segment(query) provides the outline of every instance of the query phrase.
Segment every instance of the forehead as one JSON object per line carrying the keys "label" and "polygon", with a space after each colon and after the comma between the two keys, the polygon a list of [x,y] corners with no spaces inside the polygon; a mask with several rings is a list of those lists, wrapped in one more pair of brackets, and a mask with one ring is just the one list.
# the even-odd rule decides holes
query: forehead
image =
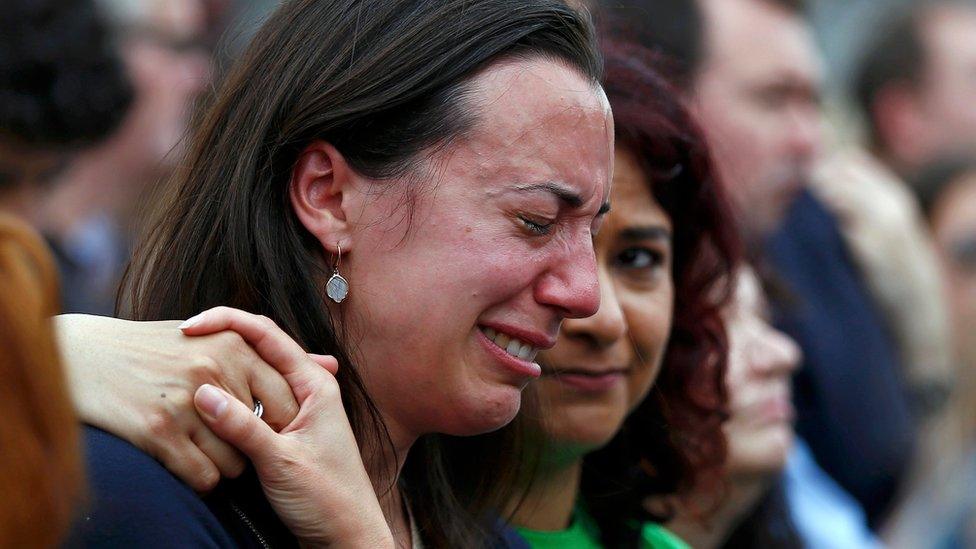
{"label": "forehead", "polygon": [[931,55],[935,57],[934,61],[946,60],[962,56],[972,57],[976,52],[976,10],[972,6],[944,5],[933,9],[922,25],[922,33]]}
{"label": "forehead", "polygon": [[765,0],[702,0],[706,21],[706,45],[707,57],[704,71],[720,71],[743,80],[765,80],[777,78],[819,86],[822,71],[821,62],[811,30],[803,18]]}
{"label": "forehead", "polygon": [[[484,177],[513,176],[527,180],[557,177],[570,179],[567,183],[586,183],[591,186],[598,181],[609,182],[613,143],[612,116],[608,102],[602,89],[562,63],[544,60],[513,60],[496,63],[474,78],[469,102],[478,112],[478,120],[470,134],[459,144],[462,151],[470,154],[468,160]],[[605,195],[608,188],[600,191]]]}
{"label": "forehead", "polygon": [[[607,220],[608,226],[622,228],[632,225],[659,225],[670,229],[671,223],[670,218],[654,197],[652,183],[641,167],[635,155],[627,147],[616,147],[615,161],[611,199],[613,209]],[[604,231],[600,234],[610,234],[613,229]]]}

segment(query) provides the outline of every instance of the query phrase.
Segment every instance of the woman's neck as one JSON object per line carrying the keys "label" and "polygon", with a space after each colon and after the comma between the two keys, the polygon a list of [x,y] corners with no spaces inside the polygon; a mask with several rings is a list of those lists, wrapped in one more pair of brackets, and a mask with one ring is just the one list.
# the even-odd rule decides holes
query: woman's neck
{"label": "woman's neck", "polygon": [[393,423],[386,422],[390,444],[378,441],[363,447],[363,461],[372,483],[382,510],[398,547],[411,547],[411,532],[410,521],[405,509],[409,502],[405,499],[399,487],[398,480],[410,449],[419,437],[409,435]]}
{"label": "woman's neck", "polygon": [[567,529],[571,523],[580,486],[582,465],[582,457],[564,464],[556,465],[546,464],[542,466],[539,474],[533,479],[529,490],[513,515],[513,523],[518,526],[532,530],[545,531],[557,531]]}
{"label": "woman's neck", "polygon": [[766,479],[754,479],[746,481],[732,481],[728,491],[720,506],[706,519],[697,518],[680,509],[674,518],[665,525],[671,531],[691,546],[700,549],[713,549],[721,546],[744,518],[748,515],[768,487]]}

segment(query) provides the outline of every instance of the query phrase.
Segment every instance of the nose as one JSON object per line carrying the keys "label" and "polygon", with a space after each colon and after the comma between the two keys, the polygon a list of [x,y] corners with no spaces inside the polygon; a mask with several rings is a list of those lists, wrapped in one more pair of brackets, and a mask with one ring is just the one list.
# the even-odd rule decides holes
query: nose
{"label": "nose", "polygon": [[807,161],[814,158],[821,147],[822,133],[822,123],[819,108],[813,105],[800,105],[793,108],[790,115],[789,142],[790,153],[796,158]]}
{"label": "nose", "polygon": [[763,375],[788,375],[797,369],[801,361],[802,353],[796,342],[789,336],[767,325],[765,333],[756,343],[752,363],[754,371]]}
{"label": "nose", "polygon": [[572,250],[567,250],[554,266],[541,275],[534,288],[535,299],[537,303],[558,309],[564,318],[584,318],[594,315],[600,307],[600,286],[598,278],[595,254],[591,238],[587,236],[585,243],[581,243]]}
{"label": "nose", "polygon": [[622,306],[617,295],[616,288],[605,269],[599,269],[599,278],[600,298],[599,307],[594,315],[584,318],[574,318],[564,322],[561,333],[565,337],[582,340],[595,347],[601,349],[609,347],[623,338],[627,332],[627,325]]}

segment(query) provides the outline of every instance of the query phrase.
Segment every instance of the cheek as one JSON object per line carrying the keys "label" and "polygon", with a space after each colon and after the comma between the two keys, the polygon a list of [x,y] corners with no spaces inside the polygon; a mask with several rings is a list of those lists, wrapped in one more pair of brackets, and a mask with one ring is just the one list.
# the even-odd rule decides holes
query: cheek
{"label": "cheek", "polygon": [[672,325],[673,296],[669,288],[662,290],[652,298],[646,295],[624,296],[622,303],[630,337],[635,348],[633,367],[633,372],[628,390],[629,401],[628,405],[631,410],[646,397],[660,372]]}

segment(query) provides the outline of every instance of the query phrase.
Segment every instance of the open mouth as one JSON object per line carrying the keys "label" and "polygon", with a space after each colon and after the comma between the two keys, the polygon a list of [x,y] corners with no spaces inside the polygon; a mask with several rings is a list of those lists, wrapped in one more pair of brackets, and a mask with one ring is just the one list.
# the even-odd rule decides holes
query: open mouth
{"label": "open mouth", "polygon": [[528,362],[535,362],[536,357],[540,349],[533,346],[529,343],[487,327],[478,327],[489,341],[512,357]]}

